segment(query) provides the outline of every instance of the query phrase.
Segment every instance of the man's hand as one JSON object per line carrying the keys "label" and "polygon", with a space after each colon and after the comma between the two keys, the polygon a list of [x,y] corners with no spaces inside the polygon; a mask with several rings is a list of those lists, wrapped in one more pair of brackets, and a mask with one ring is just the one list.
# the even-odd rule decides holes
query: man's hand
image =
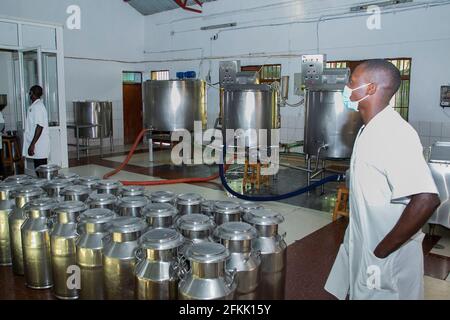
{"label": "man's hand", "polygon": [[35,152],[35,145],[33,144],[31,144],[28,149],[28,155],[30,156],[34,156]]}

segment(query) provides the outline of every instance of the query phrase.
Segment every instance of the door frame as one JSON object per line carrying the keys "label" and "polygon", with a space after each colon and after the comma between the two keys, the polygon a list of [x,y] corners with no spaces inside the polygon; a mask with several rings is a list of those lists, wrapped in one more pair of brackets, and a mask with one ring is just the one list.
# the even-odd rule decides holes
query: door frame
{"label": "door frame", "polygon": [[[125,105],[124,86],[127,85],[139,85],[141,89],[141,104],[142,128],[144,128],[144,91],[143,80],[144,72],[140,71],[128,71],[126,70],[122,72],[122,75],[126,73],[129,73],[140,74],[140,82],[127,82],[122,80],[122,94],[123,112],[124,116],[123,117],[123,123],[124,145],[128,144],[127,143],[126,139],[127,139],[125,132]],[[134,143],[134,139],[133,141],[130,143]]]}

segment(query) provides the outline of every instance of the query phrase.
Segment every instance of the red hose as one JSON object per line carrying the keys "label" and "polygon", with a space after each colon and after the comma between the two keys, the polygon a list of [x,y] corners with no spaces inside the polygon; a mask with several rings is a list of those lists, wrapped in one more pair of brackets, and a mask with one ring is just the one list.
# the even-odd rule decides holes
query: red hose
{"label": "red hose", "polygon": [[[142,186],[148,186],[165,185],[185,183],[197,183],[208,182],[219,178],[219,174],[216,174],[208,177],[198,178],[184,178],[168,180],[146,181],[121,181],[122,184],[127,186],[131,185]],[[122,171],[131,159],[135,151],[141,140],[146,132],[151,131],[147,129],[143,129],[139,134],[134,143],[125,160],[114,170],[104,175],[103,178],[107,179]]]}

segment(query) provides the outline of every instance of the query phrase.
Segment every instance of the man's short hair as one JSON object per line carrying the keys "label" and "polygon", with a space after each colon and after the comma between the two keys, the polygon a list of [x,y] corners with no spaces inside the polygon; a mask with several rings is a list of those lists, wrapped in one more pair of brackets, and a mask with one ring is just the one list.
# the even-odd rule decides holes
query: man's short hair
{"label": "man's short hair", "polygon": [[33,86],[30,90],[30,91],[35,97],[40,98],[41,98],[43,94],[43,90],[41,86],[37,85]]}
{"label": "man's short hair", "polygon": [[395,65],[390,62],[386,60],[380,59],[374,59],[370,60],[367,60],[360,65],[367,71],[376,74],[382,74],[382,80],[387,82],[382,83],[385,85],[388,94],[392,96],[399,90],[401,83],[401,75],[399,69]]}

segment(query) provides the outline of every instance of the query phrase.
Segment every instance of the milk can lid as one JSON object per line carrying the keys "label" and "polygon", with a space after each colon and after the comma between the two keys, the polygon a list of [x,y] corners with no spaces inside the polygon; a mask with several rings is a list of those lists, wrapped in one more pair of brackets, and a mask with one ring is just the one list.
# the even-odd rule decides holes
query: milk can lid
{"label": "milk can lid", "polygon": [[257,203],[248,201],[246,201],[239,204],[244,212],[248,212],[249,210],[256,209],[261,209],[265,208],[261,205]]}
{"label": "milk can lid", "polygon": [[23,186],[24,185],[39,187],[43,187],[48,184],[49,180],[41,178],[34,178],[26,180],[23,182]]}
{"label": "milk can lid", "polygon": [[277,225],[283,222],[284,222],[284,218],[281,214],[270,209],[253,209],[249,211],[244,215],[244,221],[254,225]]}
{"label": "milk can lid", "polygon": [[152,201],[156,202],[161,201],[172,201],[176,196],[173,192],[169,191],[156,191],[151,194],[151,197]]}
{"label": "milk can lid", "polygon": [[227,248],[220,244],[211,242],[203,242],[195,244],[188,247],[186,251],[186,258],[190,260],[195,262],[206,263],[211,263],[220,262],[226,260],[229,256],[229,252]]}
{"label": "milk can lid", "polygon": [[17,190],[21,187],[21,185],[15,182],[2,182],[4,183],[0,183],[0,192],[11,192]]}
{"label": "milk can lid", "polygon": [[66,187],[72,184],[70,180],[64,179],[55,179],[53,180],[47,181],[47,184],[45,184],[44,188],[49,188],[62,187]]}
{"label": "milk can lid", "polygon": [[144,211],[144,215],[147,217],[165,217],[176,216],[178,212],[176,208],[172,205],[168,203],[150,203],[145,206]]}
{"label": "milk can lid", "polygon": [[131,233],[140,231],[144,231],[147,227],[147,223],[143,219],[135,217],[121,217],[114,219],[111,223],[111,225],[110,232],[121,233]]}
{"label": "milk can lid", "polygon": [[59,178],[73,180],[79,179],[81,177],[78,174],[70,172],[66,172],[68,173],[60,173],[58,176]]}
{"label": "milk can lid", "polygon": [[217,201],[214,200],[205,200],[201,202],[202,209],[205,210],[213,210],[215,202]]}
{"label": "milk can lid", "polygon": [[24,174],[20,175],[16,175],[8,177],[3,181],[6,182],[11,182],[22,183],[28,180],[32,179],[32,177]]}
{"label": "milk can lid", "polygon": [[145,207],[148,203],[149,201],[147,197],[143,196],[132,196],[128,197],[124,197],[119,199],[118,202],[118,206],[124,208],[140,208]]}
{"label": "milk can lid", "polygon": [[99,180],[96,186],[97,188],[104,189],[102,188],[109,189],[113,189],[121,187],[122,185],[119,181],[115,180]]}
{"label": "milk can lid", "polygon": [[188,205],[194,205],[199,204],[204,200],[202,196],[198,194],[194,193],[184,193],[186,194],[182,194],[177,197],[177,204]]}
{"label": "milk can lid", "polygon": [[67,201],[59,203],[55,208],[54,211],[57,213],[63,212],[63,213],[67,212],[68,213],[74,213],[83,211],[87,210],[87,207],[83,202],[79,201]]}
{"label": "milk can lid", "polygon": [[91,193],[91,189],[89,187],[81,185],[74,185],[66,187],[62,190],[61,194],[66,195],[84,195],[89,194]]}
{"label": "milk can lid", "polygon": [[45,192],[42,188],[31,186],[23,186],[16,191],[18,192],[15,192],[15,196],[40,196],[46,193]]}
{"label": "milk can lid", "polygon": [[50,172],[57,171],[61,169],[61,167],[55,164],[49,164],[45,165],[42,165],[37,168],[36,171],[41,172]]}
{"label": "milk can lid", "polygon": [[214,205],[214,211],[221,213],[228,214],[236,213],[241,211],[241,207],[240,207],[239,203],[238,203],[231,201],[216,201]]}
{"label": "milk can lid", "polygon": [[178,228],[183,230],[198,231],[211,230],[215,225],[211,218],[208,216],[200,214],[188,214],[180,217],[177,221],[177,226]]}
{"label": "milk can lid", "polygon": [[52,210],[56,205],[57,207],[58,203],[55,199],[51,198],[39,198],[31,201],[26,205],[26,210],[33,211],[37,211]]}
{"label": "milk can lid", "polygon": [[90,209],[82,213],[80,217],[82,223],[83,222],[90,223],[99,224],[111,221],[116,217],[116,214],[112,211],[108,209],[98,208],[94,209]]}
{"label": "milk can lid", "polygon": [[91,182],[95,181],[96,182],[100,181],[100,178],[95,176],[83,176],[85,177],[80,177],[79,180],[81,182]]}
{"label": "milk can lid", "polygon": [[214,235],[221,239],[228,240],[235,240],[239,241],[256,239],[257,235],[257,230],[251,225],[247,223],[241,222],[229,222],[221,225],[215,230]]}
{"label": "milk can lid", "polygon": [[184,239],[182,235],[174,229],[162,228],[154,229],[147,232],[141,237],[139,241],[142,249],[146,249],[165,250],[176,248],[180,246],[184,243]]}
{"label": "milk can lid", "polygon": [[105,193],[101,194],[97,193],[92,193],[89,198],[89,201],[92,203],[107,204],[115,203],[117,199],[117,197],[112,194]]}
{"label": "milk can lid", "polygon": [[140,196],[144,194],[145,190],[146,189],[142,186],[123,186],[120,191],[120,192],[122,195],[131,196]]}

